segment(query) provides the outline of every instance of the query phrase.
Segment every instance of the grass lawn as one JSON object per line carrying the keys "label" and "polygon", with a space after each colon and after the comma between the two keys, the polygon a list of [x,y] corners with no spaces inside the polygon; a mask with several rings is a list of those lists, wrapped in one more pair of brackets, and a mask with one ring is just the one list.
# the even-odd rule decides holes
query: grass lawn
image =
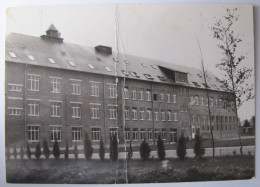
{"label": "grass lawn", "polygon": [[147,161],[137,160],[132,160],[126,163],[123,159],[116,162],[112,162],[109,160],[102,161],[96,160],[87,161],[83,159],[73,160],[75,159],[63,160],[65,159],[55,160],[52,159],[48,160],[44,159],[36,160],[6,160],[6,168],[7,182],[12,183],[63,183],[86,184],[93,184],[136,183],[176,182],[199,181],[225,180],[248,179],[254,177],[254,166],[255,164],[253,156],[231,156],[229,157],[219,157],[213,158],[209,157],[198,160],[194,158],[188,158],[184,160],[174,159],[170,159],[162,161],[154,159],[151,159]]}

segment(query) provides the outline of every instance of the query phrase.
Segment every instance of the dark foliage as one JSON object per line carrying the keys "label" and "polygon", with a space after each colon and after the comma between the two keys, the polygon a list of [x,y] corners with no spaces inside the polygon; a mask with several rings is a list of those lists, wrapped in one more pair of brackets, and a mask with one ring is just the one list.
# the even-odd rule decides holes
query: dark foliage
{"label": "dark foliage", "polygon": [[195,155],[197,158],[201,158],[204,154],[205,152],[205,148],[203,148],[202,143],[202,138],[199,134],[198,131],[195,135],[195,140],[194,151]]}
{"label": "dark foliage", "polygon": [[88,137],[87,132],[85,135],[84,146],[84,150],[85,158],[88,160],[90,160],[92,156],[93,152],[93,149],[91,141]]}
{"label": "dark foliage", "polygon": [[101,137],[100,143],[99,154],[100,160],[102,160],[102,162],[105,158],[105,150],[103,142]]}
{"label": "dark foliage", "polygon": [[20,150],[20,158],[23,159],[24,159],[24,150],[23,145],[21,145]]}
{"label": "dark foliage", "polygon": [[59,145],[57,141],[57,139],[55,139],[55,141],[53,145],[53,154],[55,159],[59,159],[60,155],[60,150]]}
{"label": "dark foliage", "polygon": [[115,134],[111,137],[110,138],[110,159],[113,161],[117,161],[118,159],[118,146],[117,137]]}
{"label": "dark foliage", "polygon": [[45,139],[43,142],[43,152],[45,156],[46,159],[49,159],[50,153],[50,152],[47,141]]}
{"label": "dark foliage", "polygon": [[151,149],[149,145],[146,141],[145,139],[144,139],[140,146],[140,155],[143,160],[147,160],[150,156]]}
{"label": "dark foliage", "polygon": [[31,159],[31,153],[30,148],[28,142],[26,147],[27,149],[26,154],[27,152],[27,158],[30,159]]}
{"label": "dark foliage", "polygon": [[246,119],[244,123],[244,127],[250,127],[250,122]]}
{"label": "dark foliage", "polygon": [[9,160],[11,156],[10,152],[10,148],[8,147],[7,146],[6,153],[6,159],[8,159]]}
{"label": "dark foliage", "polygon": [[74,148],[74,155],[75,159],[78,159],[78,152],[77,143],[75,141]]}
{"label": "dark foliage", "polygon": [[17,153],[16,144],[14,147],[13,155],[16,160],[17,158]]}
{"label": "dark foliage", "polygon": [[41,147],[39,141],[36,145],[35,153],[35,157],[38,159],[40,159],[41,155]]}
{"label": "dark foliage", "polygon": [[157,151],[158,157],[162,160],[166,159],[165,158],[165,148],[163,140],[162,141],[160,134],[157,141]]}
{"label": "dark foliage", "polygon": [[180,159],[184,159],[186,155],[186,141],[183,134],[182,134],[180,138],[179,139],[177,148],[176,152],[177,150],[177,155]]}
{"label": "dark foliage", "polygon": [[69,152],[68,141],[66,140],[65,150],[64,154],[64,158],[67,159],[69,158]]}
{"label": "dark foliage", "polygon": [[128,158],[127,156],[128,160],[131,160],[133,155],[133,149],[132,151],[131,140],[130,143],[128,153]]}

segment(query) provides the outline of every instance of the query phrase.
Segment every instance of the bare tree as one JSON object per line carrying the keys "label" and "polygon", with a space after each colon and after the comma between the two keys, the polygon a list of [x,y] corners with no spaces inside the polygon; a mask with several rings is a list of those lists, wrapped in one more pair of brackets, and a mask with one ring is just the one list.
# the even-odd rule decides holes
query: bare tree
{"label": "bare tree", "polygon": [[229,102],[234,102],[234,110],[236,117],[236,121],[238,129],[238,133],[240,145],[240,151],[241,157],[243,154],[243,147],[240,135],[239,128],[239,122],[237,110],[244,102],[254,98],[253,89],[253,85],[249,85],[247,80],[251,77],[252,69],[244,66],[243,63],[245,62],[246,56],[240,53],[238,49],[239,45],[242,41],[239,35],[235,33],[234,28],[234,24],[238,21],[239,15],[236,8],[234,9],[226,9],[226,14],[222,17],[215,20],[215,24],[210,28],[213,33],[213,37],[219,41],[217,45],[220,49],[223,56],[220,63],[215,66],[222,71],[224,75],[222,79],[217,79],[221,84],[223,90],[230,94],[226,94],[225,99]]}

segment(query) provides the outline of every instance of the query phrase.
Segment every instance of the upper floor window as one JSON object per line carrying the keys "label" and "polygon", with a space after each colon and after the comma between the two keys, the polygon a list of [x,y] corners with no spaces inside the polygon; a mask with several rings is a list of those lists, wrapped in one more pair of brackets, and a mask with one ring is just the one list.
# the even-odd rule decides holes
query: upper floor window
{"label": "upper floor window", "polygon": [[27,126],[27,140],[31,142],[38,142],[39,140],[39,135],[40,127],[38,126]]}
{"label": "upper floor window", "polygon": [[134,108],[132,110],[132,120],[137,120],[137,110],[138,109]]}
{"label": "upper floor window", "polygon": [[129,109],[127,107],[124,111],[124,114],[125,120],[129,120]]}
{"label": "upper floor window", "polygon": [[196,96],[194,97],[195,101],[195,105],[199,105],[199,100],[198,96]]}
{"label": "upper floor window", "polygon": [[9,91],[22,92],[22,86],[24,85],[18,84],[16,84],[8,83],[9,89]]}
{"label": "upper floor window", "polygon": [[81,104],[79,103],[72,103],[72,118],[81,118]]}
{"label": "upper floor window", "polygon": [[171,121],[171,111],[169,109],[167,112],[167,121]]}
{"label": "upper floor window", "polygon": [[145,113],[144,109],[140,109],[140,120],[144,120],[145,118]]}
{"label": "upper floor window", "polygon": [[39,116],[39,105],[40,105],[39,101],[37,101],[31,100],[30,102],[29,100],[28,107],[28,116]]}
{"label": "upper floor window", "polygon": [[115,84],[108,84],[109,93],[109,97],[112,98],[117,98],[117,85]]}
{"label": "upper floor window", "polygon": [[156,101],[154,102],[158,101],[158,95],[156,90],[154,90],[153,93],[153,101]]}
{"label": "upper floor window", "polygon": [[174,121],[178,121],[178,111],[174,111],[173,115],[174,119]]}
{"label": "upper floor window", "polygon": [[146,90],[147,101],[151,101],[151,91],[150,90]]}
{"label": "upper floor window", "polygon": [[210,106],[213,107],[214,105],[214,101],[212,97],[210,99]]}
{"label": "upper floor window", "polygon": [[187,74],[185,73],[179,72],[175,72],[175,77],[176,81],[183,82],[187,82]]}
{"label": "upper floor window", "polygon": [[61,78],[55,77],[50,77],[51,81],[50,79],[51,87],[51,92],[56,93],[60,93],[61,91]]}
{"label": "upper floor window", "polygon": [[118,128],[114,127],[110,127],[112,128],[109,128],[109,133],[110,137],[116,136],[117,140],[118,138]]}
{"label": "upper floor window", "polygon": [[163,92],[161,92],[160,95],[160,101],[163,102],[164,102],[164,98],[165,96]]}
{"label": "upper floor window", "polygon": [[124,99],[129,99],[129,92],[127,87],[126,86],[123,90],[124,95]]}
{"label": "upper floor window", "polygon": [[110,118],[108,119],[117,119],[117,109],[115,108],[110,108],[109,110]]}
{"label": "upper floor window", "polygon": [[9,115],[16,116],[21,116],[22,115],[22,111],[23,109],[22,108],[8,107]]}
{"label": "upper floor window", "polygon": [[95,119],[99,119],[100,117],[100,113],[99,115],[100,111],[99,113],[99,108],[91,108],[92,117],[90,118]]}
{"label": "upper floor window", "polygon": [[171,103],[171,94],[168,92],[166,95],[167,103]]}
{"label": "upper floor window", "polygon": [[33,91],[39,91],[39,82],[40,76],[38,75],[27,74],[29,83],[28,86],[29,87],[28,90]]}
{"label": "upper floor window", "polygon": [[71,79],[72,93],[70,94],[77,95],[81,95],[81,83],[82,81],[81,80]]}
{"label": "upper floor window", "polygon": [[161,121],[165,121],[165,111],[161,111]]}
{"label": "upper floor window", "polygon": [[180,87],[180,94],[187,94],[187,89],[184,87]]}
{"label": "upper floor window", "polygon": [[90,82],[91,86],[91,96],[99,97],[99,87],[100,83],[98,82]]}
{"label": "upper floor window", "polygon": [[125,128],[125,140],[128,141],[130,140],[130,129],[129,128]]}
{"label": "upper floor window", "polygon": [[95,141],[100,140],[101,130],[101,128],[91,128],[91,132],[92,140],[97,140]]}
{"label": "upper floor window", "polygon": [[152,119],[152,113],[151,109],[147,109],[147,120],[151,121]]}
{"label": "upper floor window", "polygon": [[133,137],[132,135],[133,141],[137,141],[138,139],[138,129],[137,128],[133,128],[133,133],[132,131],[133,135],[132,133]]}
{"label": "upper floor window", "polygon": [[136,100],[136,89],[132,89],[131,91],[132,95],[132,99],[135,100]]}
{"label": "upper floor window", "polygon": [[51,108],[51,117],[61,117],[61,102],[51,102],[50,106]]}
{"label": "upper floor window", "polygon": [[176,94],[173,94],[173,103],[176,103],[177,101],[176,96],[177,98]]}
{"label": "upper floor window", "polygon": [[56,140],[60,142],[62,138],[61,137],[62,134],[61,131],[62,130],[61,127],[51,127],[51,142],[54,142]]}
{"label": "upper floor window", "polygon": [[139,89],[139,100],[143,100],[143,89]]}
{"label": "upper floor window", "polygon": [[157,121],[159,120],[158,111],[159,110],[154,110],[154,120]]}
{"label": "upper floor window", "polygon": [[82,127],[72,127],[72,141],[75,142],[80,142],[81,141]]}
{"label": "upper floor window", "polygon": [[201,106],[204,106],[204,97],[202,95],[201,100]]}

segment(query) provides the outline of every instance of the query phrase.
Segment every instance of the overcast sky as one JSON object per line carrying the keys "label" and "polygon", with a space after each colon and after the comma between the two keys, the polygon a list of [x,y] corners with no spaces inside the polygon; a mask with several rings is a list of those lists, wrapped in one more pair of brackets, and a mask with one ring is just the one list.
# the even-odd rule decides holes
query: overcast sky
{"label": "overcast sky", "polygon": [[[215,64],[220,62],[221,56],[220,50],[216,46],[217,40],[213,39],[212,34],[209,27],[214,25],[214,17],[218,18],[224,15],[226,8],[235,8],[231,5],[206,5],[154,4],[143,4],[97,5],[66,6],[38,7],[28,7],[8,8],[6,14],[6,33],[15,32],[38,37],[44,33],[51,23],[59,30],[65,42],[69,42],[92,47],[99,45],[105,45],[110,46],[116,49],[116,28],[118,28],[120,40],[119,50],[129,54],[160,60],[172,63],[195,67],[199,67],[200,57],[197,39],[200,43],[204,60],[209,70],[221,75],[215,67]],[[236,5],[240,16],[238,21],[235,26],[235,32],[239,34],[243,40],[242,44],[239,51],[247,53],[246,65],[254,67],[254,57],[253,18],[251,6],[243,5]],[[254,101],[250,101],[243,106],[239,111],[240,119],[251,118],[255,111]]]}

